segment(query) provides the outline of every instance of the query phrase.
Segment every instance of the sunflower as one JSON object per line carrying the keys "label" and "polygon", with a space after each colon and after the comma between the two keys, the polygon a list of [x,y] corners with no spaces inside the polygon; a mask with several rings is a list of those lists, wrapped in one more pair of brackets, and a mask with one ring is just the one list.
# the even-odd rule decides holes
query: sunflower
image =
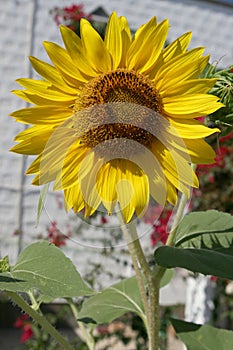
{"label": "sunflower", "polygon": [[18,110],[10,114],[19,122],[32,125],[16,136],[17,144],[11,150],[17,153],[37,156],[28,169],[27,174],[36,174],[32,184],[39,185],[54,182],[54,190],[64,190],[65,208],[77,212],[84,209],[86,216],[92,215],[101,205],[110,215],[119,206],[127,223],[135,214],[139,216],[143,214],[151,196],[162,205],[169,203],[176,205],[179,191],[189,196],[190,187],[198,187],[198,180],[190,165],[192,163],[213,163],[215,152],[203,139],[220,130],[208,128],[195,119],[200,116],[212,113],[222,106],[217,97],[207,93],[215,85],[216,79],[199,79],[200,74],[207,64],[209,57],[203,55],[203,47],[187,50],[191,37],[191,33],[186,33],[164,48],[169,26],[167,19],[158,24],[155,17],[139,28],[132,37],[126,17],[119,17],[113,12],[108,20],[104,41],[87,20],[82,19],[80,25],[80,37],[65,26],[60,27],[61,33],[65,48],[51,42],[45,42],[44,46],[53,65],[30,56],[31,65],[44,80],[29,79],[25,78],[16,80],[24,89],[13,91],[16,95],[34,106]]}

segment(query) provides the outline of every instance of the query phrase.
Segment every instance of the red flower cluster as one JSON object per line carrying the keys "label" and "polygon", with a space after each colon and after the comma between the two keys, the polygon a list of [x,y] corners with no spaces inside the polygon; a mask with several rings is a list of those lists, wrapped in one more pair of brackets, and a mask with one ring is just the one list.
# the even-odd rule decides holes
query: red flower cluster
{"label": "red flower cluster", "polygon": [[157,221],[153,224],[153,228],[154,230],[150,237],[151,241],[152,247],[154,247],[159,243],[165,244],[167,240],[169,234],[168,229],[168,223],[170,219],[172,214],[172,210],[165,210]]}
{"label": "red flower cluster", "polygon": [[25,342],[33,336],[33,332],[31,323],[29,320],[29,316],[26,314],[24,314],[16,319],[15,323],[12,325],[16,328],[17,328],[21,329],[22,333],[20,340],[21,343],[23,343]]}
{"label": "red flower cluster", "polygon": [[69,232],[65,235],[61,233],[57,225],[57,223],[56,221],[52,221],[50,226],[48,227],[47,228],[48,235],[47,238],[52,243],[58,247],[64,246],[66,244],[66,240],[70,237],[71,233]]}
{"label": "red flower cluster", "polygon": [[55,21],[57,25],[63,24],[65,25],[74,31],[76,31],[77,27],[77,23],[82,19],[80,18],[85,18],[89,20],[91,20],[91,15],[86,14],[84,11],[84,6],[81,4],[77,5],[73,5],[64,7],[64,8],[55,7],[52,12],[54,21]]}
{"label": "red flower cluster", "polygon": [[158,244],[165,244],[167,240],[169,234],[168,229],[168,224],[172,214],[172,209],[168,208],[163,209],[163,207],[159,205],[150,205],[147,210],[147,211],[144,216],[144,222],[153,226],[153,231],[150,237],[152,247],[154,247]]}
{"label": "red flower cluster", "polygon": [[[204,174],[208,174],[210,168],[219,168],[223,169],[225,167],[226,163],[226,156],[230,155],[230,154],[232,151],[232,147],[230,147],[227,145],[223,145],[224,142],[232,139],[233,137],[233,133],[231,133],[227,135],[219,138],[219,142],[220,146],[216,151],[215,163],[211,164],[198,165],[197,169],[197,173],[199,176]],[[212,175],[210,177],[211,182],[215,181],[214,180],[214,177],[211,181]]]}

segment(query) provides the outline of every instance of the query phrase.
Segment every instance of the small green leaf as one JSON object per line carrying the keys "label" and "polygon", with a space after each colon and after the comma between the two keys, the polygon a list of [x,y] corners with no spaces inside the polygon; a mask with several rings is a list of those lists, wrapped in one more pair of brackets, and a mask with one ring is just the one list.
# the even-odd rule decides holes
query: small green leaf
{"label": "small green leaf", "polygon": [[232,279],[233,281],[233,246],[229,248],[220,248],[216,250],[201,249],[177,248],[166,246],[157,248],[154,254],[156,263],[161,266],[168,268],[181,267],[189,270],[193,272],[197,272],[201,273],[205,275],[213,275],[221,278]]}
{"label": "small green leaf", "polygon": [[139,291],[137,282],[136,277],[131,277],[111,286],[108,288],[90,298],[84,302],[79,315],[79,320],[88,323],[90,322],[99,324],[104,323],[108,323],[117,318],[130,311],[142,316],[144,315],[143,307]]}
{"label": "small green leaf", "polygon": [[39,221],[44,205],[44,204],[47,194],[49,187],[50,184],[48,183],[49,184],[45,184],[42,189],[40,193],[38,204],[37,210],[36,227],[38,226]]}
{"label": "small green leaf", "polygon": [[170,282],[174,275],[174,270],[172,269],[167,269],[164,274],[160,282],[160,288],[164,287],[165,286],[169,283],[170,283]]}
{"label": "small green leaf", "polygon": [[178,336],[186,345],[189,350],[232,350],[233,346],[233,332],[228,330],[220,329],[212,327],[208,325],[200,325],[175,319],[171,319],[171,322]]}
{"label": "small green leaf", "polygon": [[82,279],[79,273],[76,269],[71,260],[67,258],[61,250],[51,243],[45,241],[41,241],[30,245],[22,251],[15,266],[11,270],[11,272],[7,272],[0,274],[0,289],[3,290],[17,292],[28,292],[33,289],[36,289],[42,297],[51,298],[73,297],[91,295],[95,293]]}
{"label": "small green leaf", "polygon": [[203,212],[193,212],[185,216],[179,225],[177,229],[176,237],[175,242],[175,246],[180,246],[186,248],[191,248],[189,247],[198,248],[204,248],[211,249],[215,247],[222,247],[229,248],[233,243],[233,216],[227,213],[221,212],[214,210],[210,210]]}
{"label": "small green leaf", "polygon": [[9,259],[8,256],[3,257],[0,261],[0,273],[3,272],[5,272],[10,271],[10,267],[11,268],[9,263]]}

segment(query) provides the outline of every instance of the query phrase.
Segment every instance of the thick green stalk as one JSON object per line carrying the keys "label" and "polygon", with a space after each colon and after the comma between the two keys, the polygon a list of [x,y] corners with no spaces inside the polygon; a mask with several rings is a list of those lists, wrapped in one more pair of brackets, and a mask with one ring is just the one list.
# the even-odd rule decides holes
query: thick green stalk
{"label": "thick green stalk", "polygon": [[64,350],[75,350],[73,346],[52,326],[44,316],[36,311],[28,304],[27,304],[21,296],[14,292],[7,291],[6,293],[12,300],[15,303],[36,322],[48,333],[60,344],[62,345]]}
{"label": "thick green stalk", "polygon": [[[173,246],[176,235],[178,225],[180,221],[183,217],[184,213],[187,203],[188,199],[186,195],[182,194],[180,199],[171,229],[166,244],[168,246]],[[160,282],[163,276],[166,271],[166,267],[158,266],[158,265],[154,267],[153,275],[155,283],[155,293],[158,294],[159,292],[159,288]]]}
{"label": "thick green stalk", "polygon": [[[145,310],[146,316],[146,326],[148,334],[149,342],[149,350],[158,350],[159,346],[159,287],[157,290],[157,281],[154,281],[153,275],[151,270],[148,264],[144,253],[141,246],[137,233],[135,225],[133,222],[126,224],[124,220],[123,215],[119,209],[118,215],[121,225],[122,232],[128,247],[135,270],[136,276],[138,283],[140,293]],[[145,283],[147,287],[148,293],[148,296],[146,292]]]}
{"label": "thick green stalk", "polygon": [[[138,256],[137,248],[135,244],[135,237],[133,237],[135,234],[131,232],[132,227],[133,229],[133,224],[129,224],[127,225],[124,220],[123,216],[120,210],[120,208],[117,213],[121,226],[121,229],[129,251],[135,271],[136,276],[139,289],[147,320],[148,320],[149,310],[149,305],[148,305],[146,289],[145,284],[143,279],[143,275],[140,269],[139,263]],[[147,329],[148,328],[148,324],[146,324]]]}

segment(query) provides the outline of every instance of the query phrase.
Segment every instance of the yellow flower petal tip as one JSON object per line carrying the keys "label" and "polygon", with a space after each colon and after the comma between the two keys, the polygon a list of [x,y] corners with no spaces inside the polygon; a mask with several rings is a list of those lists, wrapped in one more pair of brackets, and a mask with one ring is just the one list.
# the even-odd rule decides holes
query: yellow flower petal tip
{"label": "yellow flower petal tip", "polygon": [[179,191],[188,195],[191,187],[198,187],[198,181],[190,166],[191,163],[213,162],[215,154],[205,141],[205,137],[216,132],[199,123],[196,118],[213,112],[222,107],[217,98],[208,93],[216,81],[209,79],[198,79],[209,58],[203,55],[203,48],[188,50],[191,33],[184,34],[164,48],[169,24],[167,19],[158,24],[156,16],[140,27],[132,37],[126,17],[118,17],[114,11],[109,18],[104,41],[87,20],[81,20],[81,38],[64,26],[60,28],[65,47],[52,43],[45,42],[44,46],[51,60],[51,64],[30,56],[31,65],[43,79],[19,79],[18,83],[25,89],[12,92],[34,106],[11,113],[15,120],[32,126],[19,134],[15,140],[19,143],[11,149],[17,153],[38,155],[28,170],[28,174],[36,174],[33,184],[39,185],[54,181],[54,188],[64,190],[65,208],[77,211],[84,209],[86,217],[92,214],[102,205],[109,214],[113,213],[117,202],[127,223],[134,215],[142,216],[151,196],[159,203],[165,206],[167,202],[175,204]]}

